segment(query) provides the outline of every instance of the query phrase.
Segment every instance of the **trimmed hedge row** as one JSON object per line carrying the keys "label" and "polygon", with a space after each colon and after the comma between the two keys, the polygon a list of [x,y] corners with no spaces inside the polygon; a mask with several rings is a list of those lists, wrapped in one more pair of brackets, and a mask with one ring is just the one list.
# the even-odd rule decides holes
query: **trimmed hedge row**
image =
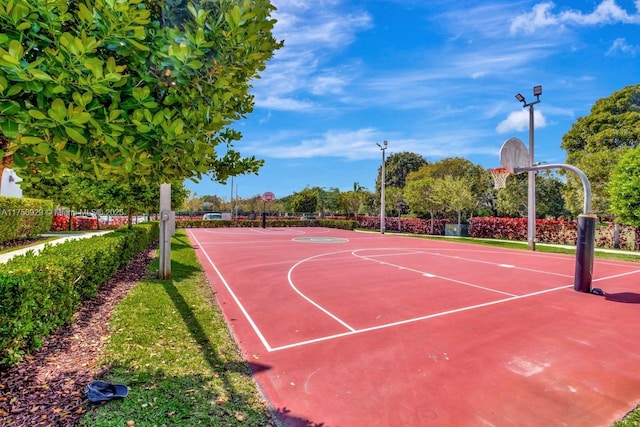
{"label": "trimmed hedge row", "polygon": [[20,239],[30,238],[49,232],[52,223],[53,203],[47,200],[9,197],[0,196],[0,243]]}
{"label": "trimmed hedge row", "polygon": [[[479,238],[490,238],[527,241],[527,218],[477,217],[470,219],[469,236]],[[536,219],[536,240],[542,243],[547,243],[569,245],[575,245],[577,238],[577,220]],[[619,225],[620,237],[620,249],[640,250],[640,229],[632,226],[624,225]],[[599,226],[596,230],[595,245],[600,248],[614,248],[614,223]]]}
{"label": "trimmed hedge row", "polygon": [[[431,234],[431,219],[427,220],[426,219],[406,217],[407,218],[385,217],[385,230],[392,232],[399,232],[421,234]],[[380,217],[370,216],[358,217],[358,227],[367,229],[380,230]],[[446,224],[454,222],[454,220],[448,219],[433,219],[433,235],[444,235]]]}
{"label": "trimmed hedge row", "polygon": [[104,283],[120,268],[158,239],[159,229],[157,223],[145,223],[129,229],[122,229],[103,235],[85,239],[73,240],[56,245],[48,245],[36,255],[32,252],[13,258],[5,264],[0,264],[0,368],[12,365],[18,362],[24,354],[41,346],[42,340],[60,327],[70,322],[83,300],[94,297],[99,287]]}
{"label": "trimmed hedge row", "polygon": [[[290,219],[270,219],[266,221],[266,227],[325,227],[350,230],[356,229],[357,221],[347,220],[319,219],[306,220]],[[213,228],[236,227],[262,227],[262,220],[187,220],[176,220],[176,228]]]}

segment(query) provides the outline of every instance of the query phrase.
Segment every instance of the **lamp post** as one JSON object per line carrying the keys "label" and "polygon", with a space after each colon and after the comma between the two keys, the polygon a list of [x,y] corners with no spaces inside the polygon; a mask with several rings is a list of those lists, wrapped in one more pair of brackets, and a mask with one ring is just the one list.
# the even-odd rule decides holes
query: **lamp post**
{"label": "lamp post", "polygon": [[382,146],[378,142],[376,144],[382,152],[381,182],[381,197],[380,220],[380,231],[383,235],[385,231],[385,151],[387,148],[388,143],[385,139]]}
{"label": "lamp post", "polygon": [[[528,175],[528,234],[527,232],[528,247],[530,250],[535,251],[536,220],[535,193],[535,171],[529,170]],[[523,103],[523,108],[529,107],[529,162],[528,166],[531,167],[534,165],[534,105],[540,102],[539,96],[542,94],[542,86],[538,85],[533,87],[533,94],[537,100],[527,103],[524,97],[519,93],[515,95],[516,99]]]}

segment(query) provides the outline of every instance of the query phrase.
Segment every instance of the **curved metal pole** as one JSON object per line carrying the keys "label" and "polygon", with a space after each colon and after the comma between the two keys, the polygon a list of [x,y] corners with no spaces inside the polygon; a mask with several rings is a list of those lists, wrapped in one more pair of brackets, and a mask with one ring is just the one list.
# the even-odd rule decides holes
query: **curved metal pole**
{"label": "curved metal pole", "polygon": [[547,164],[545,165],[534,166],[530,167],[514,168],[514,173],[518,174],[519,173],[531,171],[555,169],[562,169],[569,170],[577,174],[582,181],[584,192],[584,202],[583,213],[587,214],[591,213],[591,203],[592,195],[590,183],[587,177],[581,170],[574,166],[566,164]]}
{"label": "curved metal pole", "polygon": [[579,169],[571,165],[563,164],[549,164],[522,168],[514,168],[514,173],[518,173],[535,170],[556,169],[564,169],[569,170],[577,174],[581,179],[584,189],[584,213],[578,217],[578,223],[576,247],[576,261],[574,281],[574,290],[586,293],[594,293],[598,295],[603,295],[602,289],[592,289],[595,234],[597,216],[591,213],[591,187],[588,179],[584,173]]}

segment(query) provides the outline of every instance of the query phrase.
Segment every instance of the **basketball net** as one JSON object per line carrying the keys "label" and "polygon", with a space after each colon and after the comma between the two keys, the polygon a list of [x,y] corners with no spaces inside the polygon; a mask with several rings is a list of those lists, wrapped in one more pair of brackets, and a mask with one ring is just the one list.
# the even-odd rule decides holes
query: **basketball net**
{"label": "basketball net", "polygon": [[501,189],[506,187],[506,180],[510,174],[509,170],[505,168],[495,168],[489,170],[494,180],[494,189]]}

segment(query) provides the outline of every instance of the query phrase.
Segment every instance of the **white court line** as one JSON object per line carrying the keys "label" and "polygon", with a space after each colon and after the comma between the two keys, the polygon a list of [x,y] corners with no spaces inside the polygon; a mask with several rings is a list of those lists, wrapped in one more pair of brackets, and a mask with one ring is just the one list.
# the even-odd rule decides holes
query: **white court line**
{"label": "white court line", "polygon": [[612,276],[595,279],[593,279],[593,282],[597,282],[607,280],[621,277],[629,275],[634,274],[640,273],[640,270],[636,270],[632,271],[615,275]]}
{"label": "white court line", "polygon": [[295,286],[291,277],[292,271],[299,265],[307,261],[327,255],[335,255],[333,254],[348,252],[346,251],[339,251],[333,252],[320,254],[301,260],[292,266],[289,270],[287,276],[289,283],[291,288],[303,298],[317,308],[333,319],[352,332],[355,332],[355,329],[321,306],[303,293]]}
{"label": "white court line", "polygon": [[[352,250],[352,255],[359,258],[367,261],[374,262],[381,264],[395,267],[400,269],[417,273],[427,277],[433,278],[437,278],[466,286],[484,290],[505,295],[512,296],[517,296],[514,294],[474,284],[467,282],[454,279],[415,269],[406,267],[391,263],[374,259],[370,257],[358,255],[356,252],[369,250],[370,249]],[[430,255],[434,255],[427,252],[421,252]]]}
{"label": "white court line", "polygon": [[536,292],[524,295],[507,298],[500,300],[475,305],[446,311],[423,316],[371,327],[355,330],[352,332],[347,332],[299,342],[287,345],[272,348],[272,352],[284,350],[339,338],[388,328],[429,319],[485,307],[534,296],[541,294],[562,290],[572,287],[574,285],[566,285],[564,286]]}
{"label": "white court line", "polygon": [[[238,298],[232,290],[229,285],[211,259],[206,251],[202,250],[203,253],[213,268],[216,272],[226,288],[244,315],[266,349],[270,352],[272,351],[272,347],[268,343],[266,339],[259,329]],[[191,230],[188,230],[191,235],[198,245],[198,246],[202,247],[202,246]]]}
{"label": "white court line", "polygon": [[[479,260],[471,258],[466,258],[458,256],[446,255],[436,252],[426,251],[428,250],[424,250],[415,253],[420,253],[454,259],[478,263],[511,268],[515,268],[520,270],[563,277],[570,278],[574,276],[570,275],[538,270],[525,267],[514,266],[502,264],[497,263],[489,261]],[[392,256],[403,255],[405,254],[382,254],[378,255],[373,255],[369,258],[388,256]],[[362,250],[368,250],[367,248]]]}

